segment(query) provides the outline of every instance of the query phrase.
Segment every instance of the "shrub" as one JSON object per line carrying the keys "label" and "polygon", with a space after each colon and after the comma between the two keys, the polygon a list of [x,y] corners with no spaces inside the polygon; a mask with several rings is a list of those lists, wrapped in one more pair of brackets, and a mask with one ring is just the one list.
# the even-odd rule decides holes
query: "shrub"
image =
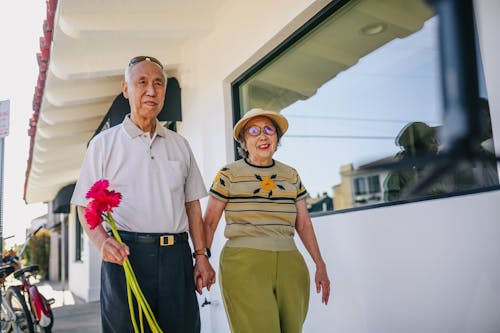
{"label": "shrub", "polygon": [[49,258],[50,252],[50,231],[46,229],[41,229],[37,234],[30,239],[25,252],[24,257],[26,260],[26,265],[30,265],[37,264],[40,266],[40,274],[43,279],[46,279],[48,276]]}

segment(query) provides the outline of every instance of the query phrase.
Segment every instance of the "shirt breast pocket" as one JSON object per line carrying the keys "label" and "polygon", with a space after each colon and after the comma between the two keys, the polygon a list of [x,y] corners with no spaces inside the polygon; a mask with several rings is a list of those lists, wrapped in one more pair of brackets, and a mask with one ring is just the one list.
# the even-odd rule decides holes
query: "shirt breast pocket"
{"label": "shirt breast pocket", "polygon": [[166,186],[172,191],[177,191],[183,189],[185,182],[187,174],[187,168],[184,162],[178,161],[167,161],[165,164],[165,172]]}

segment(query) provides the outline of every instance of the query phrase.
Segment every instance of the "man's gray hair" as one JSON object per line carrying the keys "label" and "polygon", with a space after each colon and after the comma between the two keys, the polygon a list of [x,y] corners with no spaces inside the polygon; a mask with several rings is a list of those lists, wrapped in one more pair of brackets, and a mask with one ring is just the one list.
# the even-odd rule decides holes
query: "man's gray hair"
{"label": "man's gray hair", "polygon": [[[128,84],[130,83],[130,72],[132,67],[136,65],[134,64],[130,65],[129,65],[125,68],[124,75],[125,82]],[[165,84],[167,83],[168,79],[167,73],[162,68],[162,72],[165,80]],[[154,61],[153,63],[155,64]]]}

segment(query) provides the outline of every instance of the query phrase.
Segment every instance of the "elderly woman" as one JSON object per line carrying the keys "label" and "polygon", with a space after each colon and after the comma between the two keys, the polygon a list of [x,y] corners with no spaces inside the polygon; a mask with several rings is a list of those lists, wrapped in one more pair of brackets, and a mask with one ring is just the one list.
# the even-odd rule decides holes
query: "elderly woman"
{"label": "elderly woman", "polygon": [[223,167],[217,174],[210,190],[210,196],[204,219],[208,247],[212,244],[214,234],[223,211],[226,219],[225,235],[228,239],[220,256],[220,283],[225,306],[232,332],[287,332],[301,332],[308,308],[309,296],[309,272],[302,256],[294,243],[295,229],[316,265],[315,283],[317,293],[322,292],[322,302],[328,304],[330,284],[325,263],[322,259],[306,204],[307,193],[295,169],[273,159],[281,137],[289,127],[286,118],[277,112],[253,108],[234,126],[234,137],[242,147],[240,153],[244,158]]}

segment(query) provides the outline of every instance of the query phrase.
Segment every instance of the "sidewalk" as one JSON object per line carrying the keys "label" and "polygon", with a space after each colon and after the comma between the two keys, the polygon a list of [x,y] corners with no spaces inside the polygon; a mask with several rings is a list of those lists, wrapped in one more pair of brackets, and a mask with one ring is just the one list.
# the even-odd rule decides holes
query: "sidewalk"
{"label": "sidewalk", "polygon": [[90,302],[90,303],[70,305],[59,307],[53,309],[54,319],[54,325],[52,331],[54,333],[101,333],[101,325],[100,306],[99,302]]}
{"label": "sidewalk", "polygon": [[52,306],[54,317],[53,333],[101,333],[100,302],[94,302],[86,303],[74,298],[71,292],[63,290],[60,285],[50,282],[44,281],[37,285],[40,291],[47,299],[54,298],[54,303]]}

